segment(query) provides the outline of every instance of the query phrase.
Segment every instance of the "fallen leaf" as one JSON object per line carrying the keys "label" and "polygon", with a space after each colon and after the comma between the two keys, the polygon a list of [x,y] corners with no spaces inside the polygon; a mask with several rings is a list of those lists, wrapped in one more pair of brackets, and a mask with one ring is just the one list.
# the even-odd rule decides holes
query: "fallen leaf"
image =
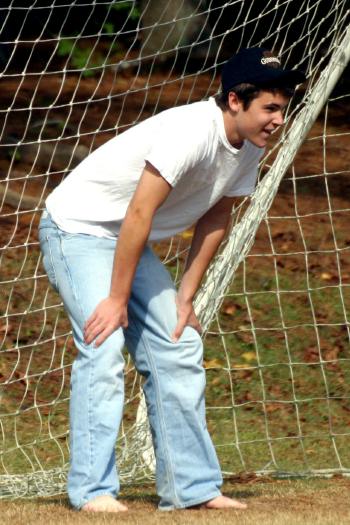
{"label": "fallen leaf", "polygon": [[203,364],[205,369],[212,368],[222,368],[222,363],[217,359],[213,359],[206,361],[205,359]]}
{"label": "fallen leaf", "polygon": [[316,346],[312,346],[305,349],[304,354],[304,361],[307,363],[315,362],[319,362],[320,361],[320,357],[318,348]]}
{"label": "fallen leaf", "polygon": [[7,333],[11,331],[12,329],[12,325],[10,324],[4,324],[0,326],[0,334],[1,332],[5,332]]}
{"label": "fallen leaf", "polygon": [[224,314],[228,315],[232,315],[236,313],[236,311],[240,309],[239,305],[233,304],[235,303],[229,303],[231,304],[224,305],[222,310]]}
{"label": "fallen leaf", "polygon": [[332,280],[335,276],[328,272],[322,272],[320,276],[322,280],[328,281]]}
{"label": "fallen leaf", "polygon": [[250,362],[257,359],[256,353],[251,351],[247,351],[249,352],[245,352],[240,356],[248,362]]}

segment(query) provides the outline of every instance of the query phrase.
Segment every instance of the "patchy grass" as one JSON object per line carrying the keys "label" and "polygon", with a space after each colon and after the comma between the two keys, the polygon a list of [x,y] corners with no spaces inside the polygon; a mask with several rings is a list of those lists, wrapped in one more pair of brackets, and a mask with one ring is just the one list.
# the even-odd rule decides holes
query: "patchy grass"
{"label": "patchy grass", "polygon": [[49,498],[37,500],[18,500],[10,502],[0,502],[1,521],[5,525],[14,523],[30,525],[73,524],[73,525],[116,523],[124,523],[128,525],[156,525],[160,524],[205,525],[215,522],[219,525],[235,523],[242,525],[335,525],[348,525],[350,518],[350,511],[348,503],[348,495],[350,487],[350,481],[342,478],[284,481],[278,481],[270,479],[260,479],[253,476],[237,483],[232,480],[225,483],[224,490],[225,494],[242,499],[248,503],[248,509],[244,511],[222,511],[184,510],[164,513],[157,510],[157,500],[152,486],[148,485],[140,487],[131,486],[123,490],[121,498],[129,507],[129,513],[115,515],[107,514],[83,514],[70,509],[66,498]]}

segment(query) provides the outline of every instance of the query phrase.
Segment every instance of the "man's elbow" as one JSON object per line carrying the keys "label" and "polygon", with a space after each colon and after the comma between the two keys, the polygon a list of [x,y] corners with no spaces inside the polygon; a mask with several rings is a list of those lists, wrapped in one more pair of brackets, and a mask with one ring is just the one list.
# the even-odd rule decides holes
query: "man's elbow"
{"label": "man's elbow", "polygon": [[231,221],[231,214],[229,213],[210,213],[212,214],[207,214],[201,218],[199,222],[205,227],[207,227],[213,230],[214,229],[220,229],[226,230],[228,227]]}
{"label": "man's elbow", "polygon": [[125,218],[129,220],[138,224],[148,224],[152,223],[153,218],[154,214],[154,211],[138,203],[131,202],[127,210]]}

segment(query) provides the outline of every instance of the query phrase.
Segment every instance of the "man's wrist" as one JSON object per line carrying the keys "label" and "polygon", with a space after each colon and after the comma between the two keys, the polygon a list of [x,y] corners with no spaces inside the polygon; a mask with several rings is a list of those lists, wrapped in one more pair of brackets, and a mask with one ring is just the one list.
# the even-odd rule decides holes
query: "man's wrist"
{"label": "man's wrist", "polygon": [[192,304],[192,303],[194,299],[194,294],[184,292],[180,289],[178,292],[177,297],[178,301],[182,303],[183,304]]}
{"label": "man's wrist", "polygon": [[116,305],[120,307],[124,307],[127,306],[128,302],[128,297],[124,296],[122,296],[119,294],[115,294],[112,292],[110,292],[109,297]]}

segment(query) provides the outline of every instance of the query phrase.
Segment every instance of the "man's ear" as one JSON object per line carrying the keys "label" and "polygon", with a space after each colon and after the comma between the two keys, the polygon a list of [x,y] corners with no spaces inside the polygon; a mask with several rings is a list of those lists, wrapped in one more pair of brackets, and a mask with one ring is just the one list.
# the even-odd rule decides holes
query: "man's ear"
{"label": "man's ear", "polygon": [[239,99],[236,93],[232,91],[230,91],[228,95],[228,104],[230,109],[234,112],[238,112],[238,110],[242,107],[242,103]]}

